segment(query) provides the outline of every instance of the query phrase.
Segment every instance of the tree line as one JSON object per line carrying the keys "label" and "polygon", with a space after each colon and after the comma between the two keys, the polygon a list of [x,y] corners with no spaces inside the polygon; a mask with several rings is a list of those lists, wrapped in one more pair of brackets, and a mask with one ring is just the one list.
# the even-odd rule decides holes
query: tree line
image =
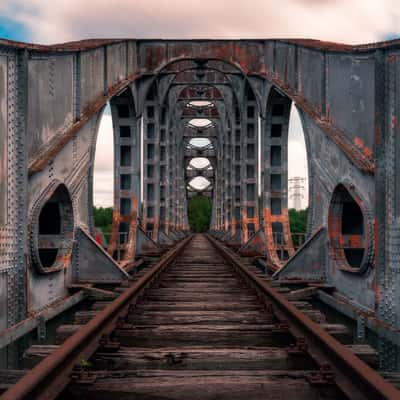
{"label": "tree line", "polygon": [[[212,208],[212,203],[210,199],[199,195],[188,200],[188,216],[190,228],[194,232],[204,232],[208,230],[210,225]],[[102,232],[107,237],[111,231],[113,210],[113,207],[93,207],[94,217],[94,221],[96,228]],[[289,212],[290,227],[292,233],[305,233],[307,225],[307,215],[308,209],[298,211],[294,209],[290,209]]]}

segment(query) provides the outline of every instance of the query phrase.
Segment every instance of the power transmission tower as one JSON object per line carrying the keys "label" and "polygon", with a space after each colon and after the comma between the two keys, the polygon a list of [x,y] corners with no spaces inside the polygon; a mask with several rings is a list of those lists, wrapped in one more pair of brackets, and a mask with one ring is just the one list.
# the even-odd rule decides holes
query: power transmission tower
{"label": "power transmission tower", "polygon": [[290,197],[290,199],[293,199],[293,205],[294,209],[299,210],[301,209],[301,201],[304,197],[304,196],[303,192],[305,188],[303,185],[305,183],[306,179],[302,177],[294,177],[289,179],[288,178],[289,186],[289,191],[291,192]]}

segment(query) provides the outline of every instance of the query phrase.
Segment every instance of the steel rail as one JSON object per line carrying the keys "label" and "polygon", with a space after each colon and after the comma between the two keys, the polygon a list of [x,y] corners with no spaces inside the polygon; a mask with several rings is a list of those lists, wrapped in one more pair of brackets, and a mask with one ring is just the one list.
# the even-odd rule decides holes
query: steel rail
{"label": "steel rail", "polygon": [[260,292],[270,300],[273,307],[273,312],[280,320],[284,320],[289,326],[289,330],[295,338],[304,338],[307,343],[307,352],[321,368],[328,363],[334,375],[334,381],[338,388],[350,399],[377,399],[396,400],[400,399],[400,393],[393,384],[387,381],[374,370],[362,361],[347,348],[325,331],[316,323],[299,310],[282,295],[246,267],[233,252],[227,249],[210,235],[205,235],[208,239],[225,259],[238,269],[256,288]]}
{"label": "steel rail", "polygon": [[83,360],[88,360],[97,349],[104,334],[109,334],[114,330],[118,317],[128,310],[129,305],[153,279],[177,257],[194,236],[190,235],[165,254],[154,266],[135,282],[131,286],[78,331],[70,337],[51,354],[38,364],[11,387],[0,397],[1,400],[31,400],[35,399],[46,400],[56,398],[68,384],[70,380],[70,375],[75,365],[79,364]]}

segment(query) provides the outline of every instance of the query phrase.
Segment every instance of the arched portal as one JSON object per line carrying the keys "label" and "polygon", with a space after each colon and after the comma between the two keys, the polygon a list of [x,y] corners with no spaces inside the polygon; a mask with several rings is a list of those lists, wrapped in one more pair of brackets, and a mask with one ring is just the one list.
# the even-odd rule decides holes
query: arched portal
{"label": "arched portal", "polygon": [[294,254],[294,249],[290,229],[288,206],[288,135],[290,111],[292,103],[290,99],[282,93],[276,89],[272,87],[267,104],[266,117],[264,124],[262,138],[262,161],[263,195],[262,193],[264,226],[267,245],[267,256],[272,263],[279,266]]}
{"label": "arched portal", "polygon": [[140,198],[140,132],[132,94],[130,88],[126,88],[125,90],[111,99],[110,104],[114,144],[113,149],[114,169],[113,180],[108,182],[108,188],[109,192],[113,192],[113,215],[111,231],[107,250],[109,254],[119,261],[131,260],[135,252],[136,230]]}
{"label": "arched portal", "polygon": [[[182,184],[187,184],[183,171],[192,179],[196,173],[193,168],[188,170],[180,165],[181,156],[185,158],[185,166],[189,157],[206,156],[210,158],[214,173],[212,189],[213,206],[211,230],[224,230],[231,233],[232,239],[237,245],[245,242],[259,227],[259,213],[258,196],[259,186],[258,147],[258,108],[256,96],[246,78],[235,66],[222,60],[212,60],[182,59],[175,61],[161,70],[147,92],[152,97],[146,99],[144,114],[146,124],[146,108],[149,100],[157,99],[160,106],[159,116],[165,114],[166,148],[166,163],[167,179],[175,185],[167,185],[165,205],[161,200],[159,221],[165,232],[171,229],[183,230],[187,225],[187,217],[182,217],[182,208],[186,209],[187,199],[181,198]],[[151,224],[143,224],[148,233],[160,229]],[[195,138],[210,139],[207,144],[199,144],[191,140]],[[243,94],[239,88],[239,80],[243,80],[245,101],[243,105]],[[144,186],[144,210],[149,199]],[[202,175],[211,175],[211,170],[202,171]],[[164,142],[160,141],[160,157]],[[154,233],[152,238],[157,240],[158,234]],[[186,195],[191,196],[192,192],[188,191]],[[160,132],[165,129],[160,125]],[[146,147],[144,152],[146,164]],[[162,190],[163,182],[159,184]],[[157,196],[157,187],[154,192]]]}

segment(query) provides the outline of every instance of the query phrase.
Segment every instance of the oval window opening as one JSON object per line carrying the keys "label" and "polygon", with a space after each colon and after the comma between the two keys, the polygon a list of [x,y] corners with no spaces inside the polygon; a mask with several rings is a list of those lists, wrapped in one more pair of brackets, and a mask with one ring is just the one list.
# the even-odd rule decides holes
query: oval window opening
{"label": "oval window opening", "polygon": [[211,164],[208,158],[201,157],[197,157],[190,160],[189,166],[195,169],[203,169],[211,167]]}
{"label": "oval window opening", "polygon": [[67,266],[72,251],[73,221],[73,213],[72,202],[67,189],[64,185],[60,184],[41,208],[38,218],[38,227],[36,263],[39,269],[43,272],[47,272],[61,269]]}
{"label": "oval window opening", "polygon": [[336,258],[339,262],[339,268],[357,270],[362,267],[365,251],[365,232],[363,212],[355,198],[351,195],[344,185],[340,185],[334,190],[329,212],[329,233],[331,245],[335,253]]}
{"label": "oval window opening", "polygon": [[198,149],[202,149],[206,147],[210,147],[211,148],[213,147],[211,142],[208,138],[204,138],[198,137],[200,138],[194,138],[189,141],[189,145]]}
{"label": "oval window opening", "polygon": [[190,101],[187,105],[187,107],[192,108],[197,108],[206,109],[214,107],[214,103],[211,102],[206,100],[192,100],[194,101]]}
{"label": "oval window opening", "polygon": [[207,179],[201,176],[198,176],[190,180],[188,184],[190,188],[195,190],[198,191],[202,191],[208,188],[211,184],[211,182]]}
{"label": "oval window opening", "polygon": [[212,121],[206,118],[193,118],[195,119],[191,119],[188,123],[188,127],[189,126],[193,128],[208,128],[212,126],[213,125]]}

